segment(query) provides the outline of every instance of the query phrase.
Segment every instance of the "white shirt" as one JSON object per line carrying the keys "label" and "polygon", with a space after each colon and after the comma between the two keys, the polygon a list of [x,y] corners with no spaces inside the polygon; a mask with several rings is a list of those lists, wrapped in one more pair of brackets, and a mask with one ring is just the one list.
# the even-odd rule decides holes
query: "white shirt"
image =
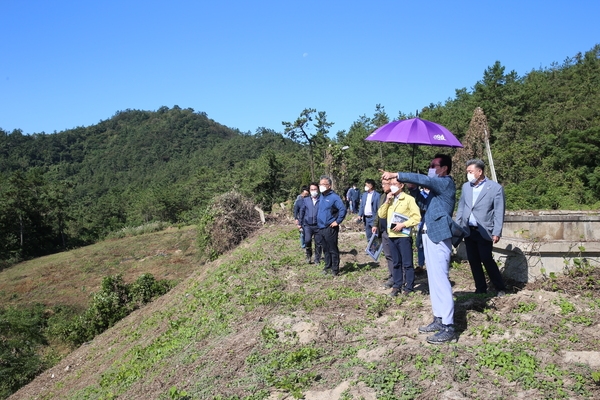
{"label": "white shirt", "polygon": [[366,202],[364,210],[364,215],[367,216],[373,216],[372,203],[373,192],[369,192],[367,195]]}

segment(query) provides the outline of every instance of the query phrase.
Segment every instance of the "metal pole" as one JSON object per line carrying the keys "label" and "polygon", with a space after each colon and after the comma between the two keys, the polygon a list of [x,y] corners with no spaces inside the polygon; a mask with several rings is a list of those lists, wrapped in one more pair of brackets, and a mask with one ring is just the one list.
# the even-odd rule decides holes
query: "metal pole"
{"label": "metal pole", "polygon": [[489,142],[488,134],[487,129],[484,129],[485,137],[485,139],[486,151],[489,163],[491,173],[493,181],[498,182],[496,174],[492,156],[491,149]]}

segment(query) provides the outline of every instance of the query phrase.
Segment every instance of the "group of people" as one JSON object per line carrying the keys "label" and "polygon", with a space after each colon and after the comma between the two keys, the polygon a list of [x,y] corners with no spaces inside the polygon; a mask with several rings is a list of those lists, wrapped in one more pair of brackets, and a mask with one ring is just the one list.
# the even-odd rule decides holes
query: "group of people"
{"label": "group of people", "polygon": [[294,215],[296,223],[301,233],[301,239],[306,252],[306,263],[312,263],[312,244],[314,240],[315,252],[314,263],[319,264],[322,256],[326,265],[323,270],[324,275],[330,274],[336,277],[339,273],[339,264],[340,264],[338,243],[339,227],[346,215],[347,211],[346,207],[340,196],[332,190],[332,179],[327,176],[322,176],[318,184],[314,181],[308,188],[308,195],[296,200],[294,207]]}
{"label": "group of people", "polygon": [[[374,235],[380,236],[389,273],[385,285],[391,289],[390,296],[408,294],[414,290],[415,272],[413,265],[413,232],[417,243],[419,267],[427,265],[427,277],[433,312],[433,321],[428,325],[419,327],[418,332],[432,334],[425,339],[430,343],[445,343],[456,339],[454,324],[454,303],[449,275],[450,259],[453,245],[457,245],[464,238],[467,256],[475,283],[475,293],[488,293],[484,267],[499,297],[505,293],[506,287],[498,267],[492,255],[492,246],[500,240],[504,218],[505,198],[502,186],[486,177],[484,161],[478,159],[470,160],[466,163],[467,182],[463,185],[455,218],[452,218],[456,203],[456,186],[450,174],[452,170],[452,159],[447,155],[438,153],[430,163],[427,175],[417,173],[381,171],[382,195],[375,190],[375,182],[369,179],[365,181],[365,187],[359,204],[358,216],[365,226],[365,233],[368,240]],[[318,184],[312,183],[294,213],[306,250],[307,262],[311,263],[313,239],[315,243],[315,263],[320,262],[322,250],[325,262],[324,274],[339,275],[339,256],[338,241],[339,227],[347,212],[344,202],[331,188],[331,180],[324,175]]]}

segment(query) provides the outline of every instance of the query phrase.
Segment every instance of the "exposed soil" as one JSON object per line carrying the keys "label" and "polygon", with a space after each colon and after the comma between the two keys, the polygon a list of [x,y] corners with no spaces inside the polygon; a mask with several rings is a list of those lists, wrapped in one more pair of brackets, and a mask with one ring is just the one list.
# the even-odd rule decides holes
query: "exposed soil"
{"label": "exposed soil", "polygon": [[[360,343],[363,347],[356,354],[357,358],[376,367],[398,364],[408,379],[421,389],[403,398],[446,399],[526,398],[531,399],[553,397],[540,389],[528,387],[523,380],[510,380],[496,367],[481,368],[484,345],[492,343],[524,343],[524,348],[544,365],[579,373],[587,379],[583,392],[568,391],[567,398],[600,398],[600,388],[591,381],[590,372],[600,370],[600,330],[597,303],[600,274],[597,270],[581,276],[560,277],[552,281],[521,285],[511,282],[510,291],[505,297],[473,296],[474,284],[467,264],[454,266],[450,275],[455,296],[455,319],[460,336],[457,344],[436,346],[426,344],[424,335],[416,333],[419,326],[431,322],[431,312],[426,273],[416,275],[416,293],[393,300],[374,315],[373,308],[390,291],[382,286],[387,270],[382,256],[378,265],[364,253],[366,240],[359,224],[347,220],[340,236],[342,274],[336,278],[324,277],[308,280],[302,270],[281,268],[275,272],[287,281],[287,290],[322,291],[328,288],[343,288],[364,293],[363,299],[347,298],[332,301],[310,312],[299,309],[291,313],[267,306],[256,308],[235,325],[233,333],[215,340],[199,339],[192,344],[199,358],[192,363],[169,359],[169,368],[157,369],[151,375],[136,381],[121,398],[166,398],[170,387],[185,389],[191,395],[171,398],[204,398],[196,388],[208,374],[224,382],[220,394],[229,399],[248,396],[248,387],[227,385],[247,375],[246,359],[254,351],[265,351],[261,345],[261,330],[266,326],[274,329],[280,342],[291,341],[298,344],[315,344],[332,355],[328,365],[319,364],[314,370],[318,377],[309,388],[303,391],[304,398],[313,400],[349,398],[377,399],[377,390],[365,384],[364,379],[369,373],[364,364],[355,367],[349,366],[351,357],[343,355],[340,350]],[[220,263],[230,261],[231,253],[212,263],[205,265],[165,296],[131,315],[88,344],[82,346],[53,368],[45,372],[10,398],[68,398],[74,389],[98,384],[104,371],[112,365],[119,363],[120,356],[130,349],[119,344],[148,318],[165,310],[185,307],[186,292],[191,284],[200,280]],[[252,247],[259,236],[293,229],[290,222],[265,227],[241,245]],[[271,388],[269,399],[294,399],[288,391]],[[574,375],[556,377],[570,387],[576,384]],[[149,335],[135,342],[138,347],[155,339]],[[167,319],[156,331],[156,337],[169,327]],[[347,327],[366,322],[365,326],[355,333]],[[441,361],[424,368],[419,365],[427,359]],[[577,323],[573,315],[584,315],[588,323]],[[398,399],[411,388],[395,388]],[[561,305],[570,304],[575,308],[566,315]],[[548,374],[537,374],[534,379],[548,380]],[[294,251],[300,260],[304,257],[298,245]],[[319,267],[307,264],[306,270]]]}

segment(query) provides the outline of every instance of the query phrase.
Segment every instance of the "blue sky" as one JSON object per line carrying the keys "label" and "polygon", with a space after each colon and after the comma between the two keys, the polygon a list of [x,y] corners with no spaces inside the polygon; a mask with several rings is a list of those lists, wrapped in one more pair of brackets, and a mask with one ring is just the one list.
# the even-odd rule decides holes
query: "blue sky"
{"label": "blue sky", "polygon": [[9,132],[21,128],[25,134],[51,132],[95,124],[125,109],[155,110],[162,106],[192,108],[227,126],[254,133],[259,126],[282,132],[282,121],[294,121],[305,107],[326,112],[334,133],[348,128],[362,115],[372,116],[377,104],[381,104],[392,118],[454,97],[456,89],[472,87],[496,60],[522,76],[531,70],[549,66],[600,44],[600,0],[544,1],[356,1],[291,1],[192,1],[112,0],[96,1],[0,0],[0,128]]}

